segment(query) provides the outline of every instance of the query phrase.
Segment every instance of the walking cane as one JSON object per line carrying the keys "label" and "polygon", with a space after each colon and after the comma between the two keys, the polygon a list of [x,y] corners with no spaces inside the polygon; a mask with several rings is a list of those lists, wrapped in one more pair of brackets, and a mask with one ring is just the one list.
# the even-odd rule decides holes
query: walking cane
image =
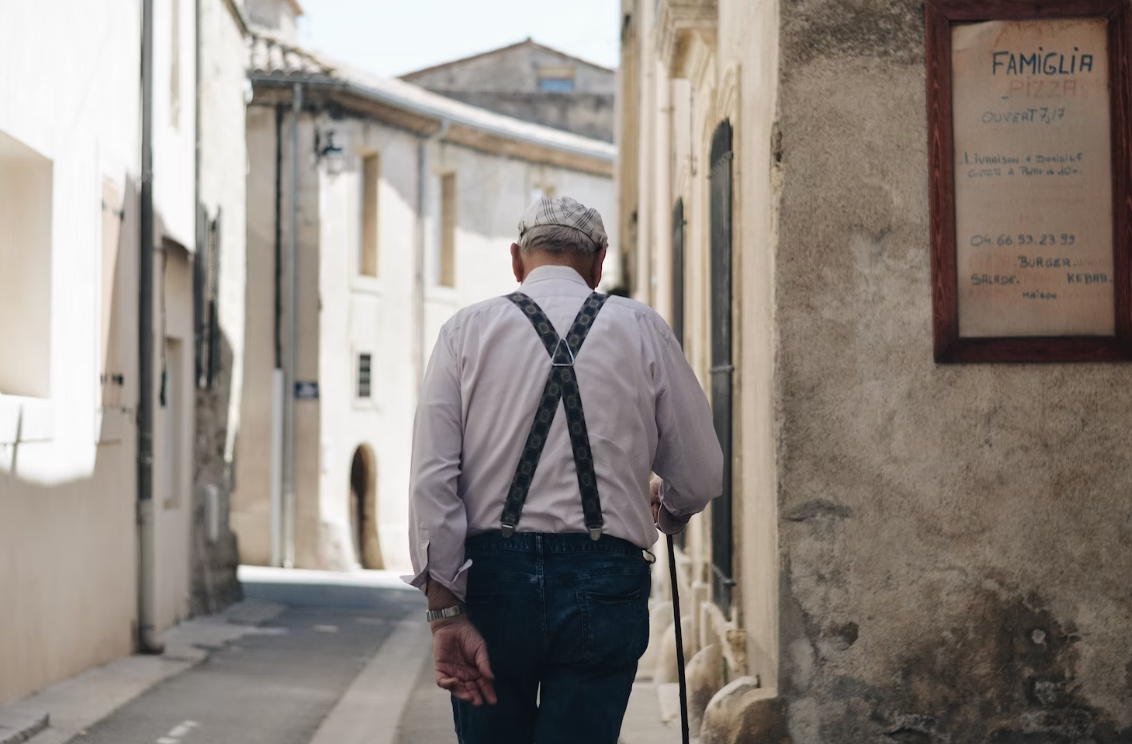
{"label": "walking cane", "polygon": [[684,653],[682,638],[682,626],[679,602],[677,574],[673,538],[672,534],[667,536],[668,557],[672,598],[675,621],[676,651],[678,667],[681,719],[682,744],[689,744],[689,730],[687,696],[687,688]]}

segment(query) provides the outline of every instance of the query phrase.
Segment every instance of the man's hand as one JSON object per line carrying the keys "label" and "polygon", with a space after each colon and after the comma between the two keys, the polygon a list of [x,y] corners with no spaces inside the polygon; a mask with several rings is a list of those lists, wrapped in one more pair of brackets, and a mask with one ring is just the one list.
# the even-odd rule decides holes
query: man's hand
{"label": "man's hand", "polygon": [[662,491],[663,480],[653,474],[650,483],[650,503],[655,526],[662,532],[668,535],[678,534],[684,530],[691,516],[677,517],[666,508],[662,506],[661,489]]}
{"label": "man's hand", "polygon": [[438,686],[449,691],[459,699],[479,707],[485,702],[495,705],[497,699],[493,686],[493,676],[484,639],[465,615],[453,619],[435,621],[432,626],[435,673]]}
{"label": "man's hand", "polygon": [[661,499],[660,492],[663,481],[658,476],[652,475],[650,482],[650,503],[655,524],[659,526],[659,515],[661,507]]}

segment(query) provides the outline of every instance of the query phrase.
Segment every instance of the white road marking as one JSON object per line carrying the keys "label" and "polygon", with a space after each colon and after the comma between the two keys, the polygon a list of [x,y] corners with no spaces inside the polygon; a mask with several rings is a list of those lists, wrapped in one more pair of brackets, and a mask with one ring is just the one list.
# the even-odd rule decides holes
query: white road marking
{"label": "white road marking", "polygon": [[316,632],[327,633],[338,633],[338,627],[333,625],[316,625],[312,627]]}
{"label": "white road marking", "polygon": [[156,744],[182,744],[182,739],[189,734],[200,725],[197,721],[187,720],[170,730],[166,735],[161,737],[156,740]]}

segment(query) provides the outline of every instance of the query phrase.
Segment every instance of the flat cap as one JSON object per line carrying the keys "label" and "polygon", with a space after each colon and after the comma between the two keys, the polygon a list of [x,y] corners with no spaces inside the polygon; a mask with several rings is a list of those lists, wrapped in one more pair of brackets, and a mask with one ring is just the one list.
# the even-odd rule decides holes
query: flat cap
{"label": "flat cap", "polygon": [[525,211],[518,225],[520,238],[530,229],[538,226],[553,225],[573,228],[582,232],[592,240],[599,250],[608,247],[608,238],[600,214],[594,209],[588,208],[570,197],[552,198],[543,196],[532,203]]}

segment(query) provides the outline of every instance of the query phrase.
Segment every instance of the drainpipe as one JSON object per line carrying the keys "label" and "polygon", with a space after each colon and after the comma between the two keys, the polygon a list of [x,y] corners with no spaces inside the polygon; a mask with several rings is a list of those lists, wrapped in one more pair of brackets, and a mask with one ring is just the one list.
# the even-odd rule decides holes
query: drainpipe
{"label": "drainpipe", "polygon": [[416,373],[415,377],[416,393],[418,398],[425,367],[425,342],[424,333],[425,293],[425,254],[427,246],[426,231],[426,215],[429,211],[428,189],[429,177],[429,156],[431,145],[447,136],[451,123],[448,119],[443,119],[438,130],[426,138],[422,138],[419,145],[418,170],[418,183],[417,246],[414,265],[413,340],[413,358]]}
{"label": "drainpipe", "polygon": [[298,128],[303,102],[303,88],[301,83],[295,83],[292,104],[290,135],[289,191],[289,225],[288,298],[286,318],[287,343],[284,380],[284,436],[282,485],[284,505],[284,548],[283,565],[288,568],[294,568],[296,524],[295,461],[295,394],[297,351],[297,284]]}
{"label": "drainpipe", "polygon": [[153,27],[153,0],[143,0],[143,31],[141,61],[142,85],[142,104],[139,293],[139,376],[137,483],[137,512],[139,551],[138,574],[138,652],[146,654],[160,654],[164,647],[155,640],[154,598],[155,594],[155,533],[153,498],[153,275],[154,227],[152,183]]}
{"label": "drainpipe", "polygon": [[283,566],[283,475],[284,461],[283,457],[285,390],[285,377],[282,348],[282,221],[283,135],[284,107],[276,104],[275,113],[275,168],[274,297],[274,366],[272,376],[272,411],[270,492],[271,566],[278,567]]}

